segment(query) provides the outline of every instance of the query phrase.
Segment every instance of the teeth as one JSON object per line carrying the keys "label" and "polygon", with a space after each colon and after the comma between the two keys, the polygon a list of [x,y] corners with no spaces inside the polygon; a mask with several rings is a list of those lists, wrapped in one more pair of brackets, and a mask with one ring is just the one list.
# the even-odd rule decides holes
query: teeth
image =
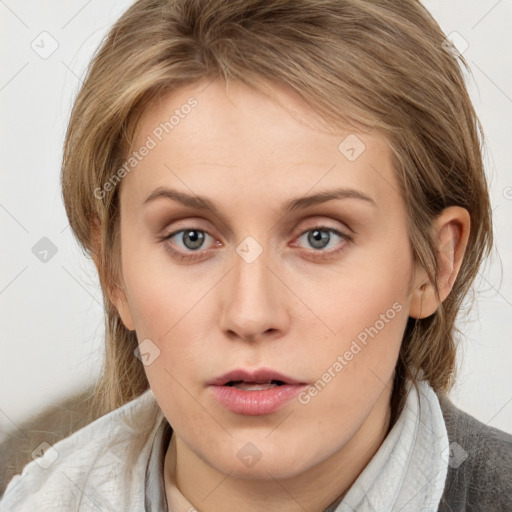
{"label": "teeth", "polygon": [[241,390],[250,391],[264,390],[272,388],[278,386],[277,382],[273,381],[264,383],[252,383],[240,381],[231,383],[231,386]]}

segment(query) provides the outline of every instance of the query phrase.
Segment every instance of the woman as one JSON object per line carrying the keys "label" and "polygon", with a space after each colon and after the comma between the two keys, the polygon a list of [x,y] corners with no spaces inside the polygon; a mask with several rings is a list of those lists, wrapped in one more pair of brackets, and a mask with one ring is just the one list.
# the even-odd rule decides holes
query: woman
{"label": "woman", "polygon": [[67,215],[77,238],[96,263],[104,294],[106,317],[106,361],[96,393],[100,418],[52,447],[9,483],[0,510],[156,510],[213,512],[219,510],[403,511],[511,510],[512,437],[456,409],[446,396],[454,380],[456,346],[454,322],[463,300],[492,244],[492,216],[480,149],[480,127],[458,64],[466,64],[419,1],[308,1],[144,0],[136,2],[114,26],[94,59],[73,108],[65,143],[62,182]]}

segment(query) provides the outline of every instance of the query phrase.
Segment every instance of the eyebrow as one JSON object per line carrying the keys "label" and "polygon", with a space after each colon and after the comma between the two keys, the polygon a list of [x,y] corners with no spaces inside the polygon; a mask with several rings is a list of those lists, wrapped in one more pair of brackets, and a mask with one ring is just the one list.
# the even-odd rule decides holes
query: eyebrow
{"label": "eyebrow", "polygon": [[[285,214],[299,209],[303,209],[326,202],[337,199],[356,199],[361,200],[376,207],[376,203],[372,198],[357,190],[352,188],[336,188],[336,189],[324,191],[311,195],[294,198],[285,203],[282,208]],[[163,187],[158,187],[143,201],[142,205],[144,206],[153,201],[164,198],[176,201],[188,207],[200,210],[211,210],[213,213],[218,214],[218,210],[214,203],[205,197],[180,192],[176,190]]]}

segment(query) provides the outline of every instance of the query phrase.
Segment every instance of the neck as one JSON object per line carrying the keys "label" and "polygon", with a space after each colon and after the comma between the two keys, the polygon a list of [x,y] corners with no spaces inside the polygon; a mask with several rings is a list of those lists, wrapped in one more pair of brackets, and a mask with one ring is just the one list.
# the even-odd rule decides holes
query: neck
{"label": "neck", "polygon": [[173,484],[193,506],[202,512],[223,512],[227,510],[239,509],[249,512],[264,512],[274,510],[322,512],[334,502],[343,497],[378,450],[389,431],[391,414],[389,388],[385,390],[357,432],[343,447],[328,458],[304,472],[291,478],[279,479],[272,478],[270,474],[268,479],[249,479],[235,478],[220,472],[190,450],[186,444],[173,433],[165,459],[165,484],[168,503],[171,511],[173,499],[168,489]]}

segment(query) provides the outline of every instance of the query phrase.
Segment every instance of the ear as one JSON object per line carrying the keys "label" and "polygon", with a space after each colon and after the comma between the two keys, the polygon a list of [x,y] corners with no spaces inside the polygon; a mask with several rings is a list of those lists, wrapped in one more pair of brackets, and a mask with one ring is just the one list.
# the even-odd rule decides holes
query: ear
{"label": "ear", "polygon": [[416,318],[425,318],[433,314],[450,293],[461,266],[467,245],[470,229],[470,216],[468,211],[461,207],[453,206],[447,208],[435,219],[433,226],[437,243],[436,255],[439,266],[438,284],[439,290],[439,295],[437,295],[434,285],[429,279],[425,270],[419,262],[415,263],[414,280],[409,316]]}
{"label": "ear", "polygon": [[100,259],[101,251],[102,229],[100,221],[96,216],[92,222],[91,229],[92,253],[91,255],[97,269],[99,275],[102,280],[102,286],[106,286],[109,299],[114,305],[123,323],[128,330],[133,331],[135,330],[133,318],[127,297],[127,296],[123,288],[116,282],[112,285],[103,281],[102,277],[104,273],[102,268]]}

